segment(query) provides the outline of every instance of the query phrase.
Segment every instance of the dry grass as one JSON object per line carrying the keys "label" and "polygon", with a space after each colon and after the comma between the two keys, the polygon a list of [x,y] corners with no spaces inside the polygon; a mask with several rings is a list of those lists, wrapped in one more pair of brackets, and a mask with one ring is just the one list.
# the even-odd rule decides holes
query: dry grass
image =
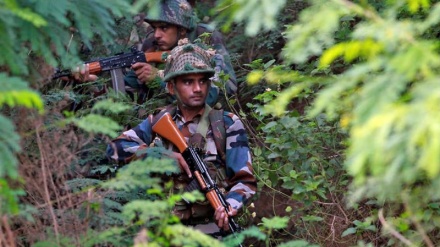
{"label": "dry grass", "polygon": [[74,239],[85,233],[88,229],[87,219],[81,219],[74,211],[86,201],[92,199],[93,194],[81,193],[71,193],[66,186],[66,181],[73,178],[83,177],[71,167],[78,158],[77,155],[84,146],[91,141],[92,137],[78,134],[74,127],[68,126],[53,128],[46,123],[53,123],[53,119],[59,116],[58,107],[44,115],[38,115],[33,111],[25,109],[20,109],[14,118],[17,125],[17,130],[22,137],[23,152],[18,156],[19,162],[19,172],[23,182],[23,188],[26,194],[21,200],[21,204],[34,206],[38,213],[32,213],[33,221],[17,217],[13,219],[13,232],[18,246],[26,246],[48,238],[48,232],[52,232],[57,242],[60,235],[72,237]]}

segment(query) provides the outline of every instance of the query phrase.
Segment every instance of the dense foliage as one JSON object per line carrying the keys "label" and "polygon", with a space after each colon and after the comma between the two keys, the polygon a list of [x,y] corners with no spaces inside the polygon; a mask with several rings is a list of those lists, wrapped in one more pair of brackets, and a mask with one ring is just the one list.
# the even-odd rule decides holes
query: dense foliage
{"label": "dense foliage", "polygon": [[[301,13],[299,22],[289,26],[285,33],[288,41],[283,50],[284,63],[289,65],[311,63],[310,58],[316,57],[316,65],[313,78],[303,78],[311,74],[291,74],[289,82],[296,77],[296,81],[275,100],[266,106],[266,110],[278,115],[285,114],[285,106],[294,97],[300,96],[305,89],[319,90],[307,116],[313,117],[325,112],[327,119],[338,119],[342,128],[348,131],[345,165],[347,172],[354,178],[348,198],[356,207],[364,199],[374,199],[370,202],[380,210],[377,214],[372,212],[375,219],[379,218],[385,233],[390,233],[405,244],[433,246],[437,237],[438,214],[436,208],[438,197],[439,157],[437,123],[438,101],[437,88],[439,61],[439,4],[425,1],[390,1],[386,3],[337,1],[313,1],[310,7]],[[255,72],[248,77],[254,82],[263,75],[268,81],[279,82],[280,78],[271,74],[277,71]],[[344,25],[352,26],[352,30],[342,38],[338,35]]]}
{"label": "dense foliage", "polygon": [[149,158],[122,167],[111,164],[104,157],[106,143],[123,129],[134,125],[161,103],[164,95],[157,95],[142,104],[136,104],[136,95],[120,95],[111,91],[108,75],[102,75],[97,82],[81,84],[50,79],[54,67],[72,68],[80,61],[120,52],[139,42],[142,27],[133,22],[132,16],[147,9],[154,14],[158,1],[68,1],[0,0],[0,44],[0,108],[1,137],[0,149],[0,246],[206,246],[236,246],[241,243],[246,246],[434,246],[439,240],[440,209],[438,186],[440,181],[439,102],[439,70],[440,2],[423,0],[358,1],[241,0],[195,1],[199,19],[215,24],[224,32],[241,85],[238,97],[230,98],[227,106],[243,119],[251,139],[254,168],[258,178],[259,192],[253,204],[246,206],[237,220],[247,229],[220,242],[182,225],[170,212],[173,204],[182,197],[194,201],[202,197],[197,193],[169,196],[166,192],[171,185],[158,179],[158,175],[176,172],[175,164],[161,155],[164,149],[149,149]]}

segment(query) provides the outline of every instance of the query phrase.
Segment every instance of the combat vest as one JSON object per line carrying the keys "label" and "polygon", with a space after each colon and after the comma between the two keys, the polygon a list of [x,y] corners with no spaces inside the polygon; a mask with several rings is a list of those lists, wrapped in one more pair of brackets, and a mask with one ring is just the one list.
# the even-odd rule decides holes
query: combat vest
{"label": "combat vest", "polygon": [[[227,185],[226,178],[226,171],[224,165],[226,162],[226,135],[224,119],[224,111],[222,110],[213,109],[207,105],[205,105],[205,110],[199,122],[196,133],[193,135],[199,134],[205,139],[210,125],[217,152],[223,164],[219,166],[210,162],[206,162],[209,173],[218,186],[221,192],[224,193]],[[207,200],[203,202],[198,202],[190,205],[183,201],[176,203],[173,213],[181,219],[184,223],[187,222],[190,224],[198,224],[202,222],[208,222],[211,220],[214,211]],[[185,174],[174,178],[174,187],[170,194],[180,190],[189,191],[200,188],[198,186],[197,180],[193,179],[189,181]],[[154,125],[167,111],[173,117],[176,113],[177,107],[173,105],[169,105],[166,107],[161,109],[158,113],[154,114],[152,125]]]}

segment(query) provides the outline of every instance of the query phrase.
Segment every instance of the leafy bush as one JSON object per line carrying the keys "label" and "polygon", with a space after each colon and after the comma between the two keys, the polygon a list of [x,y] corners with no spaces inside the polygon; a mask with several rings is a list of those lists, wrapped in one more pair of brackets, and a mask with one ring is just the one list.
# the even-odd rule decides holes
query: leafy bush
{"label": "leafy bush", "polygon": [[[438,36],[438,31],[440,4],[436,1],[431,5],[426,1],[396,1],[379,4],[373,1],[360,3],[345,1],[313,1],[310,7],[301,13],[299,22],[289,26],[285,33],[287,41],[282,53],[287,65],[309,64],[312,58],[317,61],[316,74],[293,83],[265,108],[275,114],[284,116],[286,107],[292,98],[303,95],[304,89],[322,88],[317,93],[308,117],[317,117],[324,113],[328,119],[338,121],[348,134],[346,158],[344,164],[348,172],[353,178],[351,200],[357,202],[367,198],[377,200],[376,206],[386,208],[385,213],[389,218],[382,218],[381,222],[392,235],[407,244],[425,244],[432,247],[437,234],[433,227],[433,219],[438,219],[436,214],[430,216],[431,221],[421,215],[432,211],[426,206],[438,201],[437,185],[439,176],[437,135],[438,87],[433,81],[437,81],[439,64],[438,41],[434,36]],[[410,220],[414,225],[410,231],[398,232],[388,221],[401,214],[401,210],[410,215]],[[347,38],[335,36],[347,20],[355,20]],[[344,69],[335,75],[325,76],[327,71],[331,71],[342,62]],[[270,70],[258,78],[269,78]],[[273,77],[275,81],[280,77]]]}
{"label": "leafy bush", "polygon": [[[0,62],[0,99],[2,132],[0,146],[0,214],[2,221],[0,239],[10,245],[65,245],[80,246],[148,244],[152,246],[187,245],[235,246],[248,240],[255,246],[313,246],[306,241],[323,245],[345,243],[362,246],[408,244],[433,246],[438,239],[439,211],[437,186],[440,172],[438,161],[438,70],[440,63],[438,46],[440,6],[438,1],[411,0],[405,1],[302,1],[290,0],[274,2],[270,0],[246,1],[218,0],[214,12],[204,9],[197,12],[210,15],[228,31],[227,38],[241,82],[248,81],[249,85],[241,85],[239,98],[229,101],[231,109],[241,116],[250,134],[255,171],[259,179],[260,198],[266,199],[264,193],[270,191],[273,201],[269,213],[262,210],[253,219],[249,206],[240,220],[247,224],[257,224],[221,243],[181,225],[169,212],[172,205],[181,195],[166,197],[163,189],[170,185],[160,183],[152,173],[172,172],[172,164],[164,160],[147,160],[119,168],[104,159],[105,143],[123,128],[131,127],[156,107],[163,98],[154,99],[142,105],[135,104],[131,98],[110,93],[93,98],[95,88],[104,89],[109,80],[105,76],[99,81],[80,85],[48,80],[54,67],[72,67],[82,60],[121,51],[130,45],[118,37],[126,36],[132,24],[129,17],[145,6],[153,13],[159,1],[57,1],[13,0],[1,6],[0,28],[3,39]],[[196,200],[200,195],[184,195]],[[286,204],[276,205],[276,199]],[[351,208],[345,206],[349,199]]]}

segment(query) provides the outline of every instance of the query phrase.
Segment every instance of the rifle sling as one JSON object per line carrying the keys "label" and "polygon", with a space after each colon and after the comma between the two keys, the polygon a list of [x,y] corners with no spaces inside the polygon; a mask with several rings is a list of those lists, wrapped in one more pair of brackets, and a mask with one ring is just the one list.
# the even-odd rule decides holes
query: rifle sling
{"label": "rifle sling", "polygon": [[201,117],[199,122],[197,126],[196,133],[197,133],[201,134],[206,140],[206,137],[209,125],[209,113],[210,113],[212,109],[211,108],[208,104],[205,104],[205,109],[203,114]]}

